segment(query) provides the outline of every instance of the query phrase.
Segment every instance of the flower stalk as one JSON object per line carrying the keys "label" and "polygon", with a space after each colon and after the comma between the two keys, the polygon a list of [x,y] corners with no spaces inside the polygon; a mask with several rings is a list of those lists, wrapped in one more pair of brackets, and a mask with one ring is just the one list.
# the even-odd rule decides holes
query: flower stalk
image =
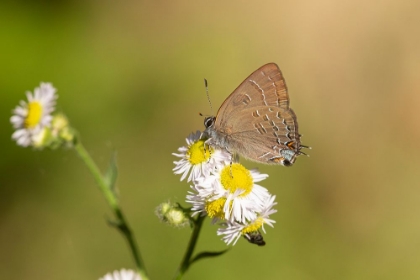
{"label": "flower stalk", "polygon": [[204,220],[206,216],[203,216],[199,215],[195,221],[194,219],[193,230],[193,231],[191,235],[189,243],[182,261],[178,269],[174,278],[174,279],[178,280],[181,279],[184,274],[188,269],[191,263],[191,258],[195,248],[202,226]]}
{"label": "flower stalk", "polygon": [[106,182],[100,171],[98,167],[82,144],[79,139],[76,139],[74,147],[76,151],[86,165],[93,176],[100,190],[103,194],[107,202],[113,211],[116,219],[116,221],[112,223],[121,233],[126,240],[128,244],[138,272],[143,280],[147,280],[148,279],[145,266],[139,251],[138,246],[127,221],[123,213],[118,200],[111,188]]}

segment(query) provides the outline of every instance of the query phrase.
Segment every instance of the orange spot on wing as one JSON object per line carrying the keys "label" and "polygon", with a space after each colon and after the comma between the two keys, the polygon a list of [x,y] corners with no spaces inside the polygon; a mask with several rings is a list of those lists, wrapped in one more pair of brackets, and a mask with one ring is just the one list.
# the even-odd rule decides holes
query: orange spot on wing
{"label": "orange spot on wing", "polygon": [[282,157],[278,157],[271,160],[274,161],[272,162],[278,163],[282,161],[283,160],[285,159]]}
{"label": "orange spot on wing", "polygon": [[287,143],[287,146],[292,149],[293,149],[296,147],[294,146],[295,142],[293,141],[289,141],[291,142]]}

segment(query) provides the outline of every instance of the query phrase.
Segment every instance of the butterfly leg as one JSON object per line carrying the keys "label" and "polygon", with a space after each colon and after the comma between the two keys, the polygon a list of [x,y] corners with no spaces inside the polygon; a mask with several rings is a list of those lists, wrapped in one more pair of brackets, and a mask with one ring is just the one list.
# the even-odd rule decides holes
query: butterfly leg
{"label": "butterfly leg", "polygon": [[233,162],[236,161],[234,162],[238,161],[238,155],[233,153],[226,147],[223,148],[230,154],[230,172],[231,178],[233,178],[232,167]]}
{"label": "butterfly leg", "polygon": [[[212,140],[212,138],[210,138],[204,141],[204,143],[203,148],[204,146],[204,154],[206,154],[207,150],[208,147],[209,155],[208,161],[210,161],[212,153],[212,150],[210,148]],[[200,137],[201,140],[201,136],[204,134],[202,132],[202,134]]]}

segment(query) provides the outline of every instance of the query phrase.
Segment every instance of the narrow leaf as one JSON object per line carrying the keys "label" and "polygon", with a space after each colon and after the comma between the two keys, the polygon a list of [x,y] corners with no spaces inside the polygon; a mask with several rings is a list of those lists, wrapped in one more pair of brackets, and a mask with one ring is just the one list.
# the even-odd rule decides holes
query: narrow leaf
{"label": "narrow leaf", "polygon": [[107,171],[104,176],[104,180],[110,190],[115,194],[116,194],[115,189],[115,184],[117,177],[118,173],[118,169],[116,161],[117,153],[115,152],[113,152]]}
{"label": "narrow leaf", "polygon": [[195,262],[201,259],[206,258],[216,257],[222,255],[231,249],[225,249],[225,250],[217,252],[202,252],[198,254],[191,260],[189,265],[190,265]]}

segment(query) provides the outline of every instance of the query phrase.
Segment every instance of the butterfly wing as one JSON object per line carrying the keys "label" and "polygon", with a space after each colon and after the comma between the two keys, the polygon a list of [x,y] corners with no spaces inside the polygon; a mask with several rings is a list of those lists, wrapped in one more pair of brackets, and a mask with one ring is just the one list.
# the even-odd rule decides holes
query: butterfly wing
{"label": "butterfly wing", "polygon": [[264,105],[268,106],[268,105],[285,108],[283,109],[289,108],[289,99],[284,78],[278,66],[274,63],[270,63],[261,67],[255,71],[240,84],[228,97],[223,103],[218,111],[217,116],[218,119],[225,118],[235,114],[236,112],[241,110],[246,107],[252,107]]}
{"label": "butterfly wing", "polygon": [[247,158],[258,162],[269,163],[278,163],[277,159],[281,158],[284,151],[290,151],[292,155],[298,154],[300,149],[300,138],[296,116],[292,109],[289,108],[289,99],[286,84],[282,74],[280,70],[276,64],[272,63],[263,66],[254,72],[240,84],[238,88],[227,98],[220,108],[216,117],[214,128],[228,139],[229,148]]}

